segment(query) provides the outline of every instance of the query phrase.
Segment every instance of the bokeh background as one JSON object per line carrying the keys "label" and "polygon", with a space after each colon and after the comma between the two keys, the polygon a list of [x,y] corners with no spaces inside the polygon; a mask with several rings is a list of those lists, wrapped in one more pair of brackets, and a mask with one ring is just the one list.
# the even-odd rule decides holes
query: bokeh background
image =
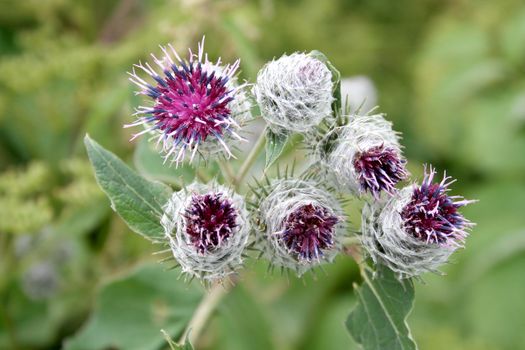
{"label": "bokeh background", "polygon": [[[425,283],[416,283],[416,304],[408,322],[421,349],[525,349],[525,64],[525,3],[520,0],[485,1],[449,0],[333,0],[234,0],[230,1],[186,0],[0,0],[0,349],[88,349],[161,349],[167,346],[159,331],[162,327],[176,340],[203,290],[199,286],[182,284],[176,271],[167,272],[152,254],[157,248],[129,230],[109,208],[109,203],[96,185],[81,140],[86,133],[151,177],[172,181],[174,169],[151,172],[153,156],[144,143],[128,143],[130,131],[121,128],[139,102],[125,76],[132,64],[159,50],[157,45],[171,42],[178,48],[194,47],[204,33],[209,56],[229,61],[242,57],[242,77],[252,81],[263,63],[282,53],[316,49],[324,52],[345,77],[355,77],[344,84],[352,101],[368,95],[367,102],[375,101],[402,133],[412,174],[420,177],[423,163],[431,163],[458,179],[453,192],[481,200],[463,211],[477,225],[468,240],[467,249],[454,254],[452,263],[444,268],[446,276],[425,275]],[[302,281],[286,276],[267,276],[265,264],[250,263],[240,285],[225,298],[197,345],[197,349],[356,349],[343,324],[355,300],[351,285],[360,281],[354,261],[343,255],[321,273]]]}

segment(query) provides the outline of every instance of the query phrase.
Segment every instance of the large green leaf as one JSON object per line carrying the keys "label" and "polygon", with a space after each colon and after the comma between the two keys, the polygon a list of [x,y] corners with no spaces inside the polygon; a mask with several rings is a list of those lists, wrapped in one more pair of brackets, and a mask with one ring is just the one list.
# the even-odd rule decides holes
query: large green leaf
{"label": "large green leaf", "polygon": [[90,318],[80,332],[68,340],[65,345],[65,350],[95,350],[112,348],[116,349],[137,350],[159,349],[165,342],[161,329],[176,339],[183,331],[190,319],[202,296],[202,291],[197,287],[193,285],[188,286],[185,282],[178,278],[178,273],[174,271],[167,271],[159,264],[148,264],[137,269],[130,274],[105,285],[99,292],[94,310]]}
{"label": "large green leaf", "polygon": [[171,193],[171,188],[161,183],[147,180],[140,176],[115,155],[105,149],[86,135],[85,140],[85,145],[91,162],[95,171],[95,175],[98,183],[111,201],[113,209],[119,214],[132,230],[151,240],[157,240],[163,236],[163,229],[160,223],[160,219],[162,215],[162,207],[167,201]]}
{"label": "large green leaf", "polygon": [[363,273],[364,282],[362,286],[356,289],[358,304],[348,317],[346,324],[347,328],[356,341],[367,350],[384,349],[395,350],[417,349],[405,320],[413,306],[414,296],[414,287],[412,281],[407,279],[400,281],[392,271],[382,266],[378,266],[377,276],[373,277],[371,272],[367,271]]}

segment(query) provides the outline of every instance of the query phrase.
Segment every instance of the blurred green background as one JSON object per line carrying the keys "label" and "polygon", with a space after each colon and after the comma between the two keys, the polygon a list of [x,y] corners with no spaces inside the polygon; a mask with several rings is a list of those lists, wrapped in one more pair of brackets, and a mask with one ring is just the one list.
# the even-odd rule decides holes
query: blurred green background
{"label": "blurred green background", "polygon": [[[374,82],[379,105],[403,135],[411,172],[419,178],[423,163],[431,163],[459,179],[452,192],[481,200],[464,210],[465,215],[477,224],[467,242],[467,249],[454,254],[452,263],[444,268],[446,276],[425,275],[426,284],[416,283],[416,304],[408,322],[421,349],[525,349],[525,26],[525,3],[521,0],[492,1],[440,0],[334,0],[165,1],[113,0],[0,0],[0,259],[0,349],[76,349],[159,349],[167,347],[159,331],[162,327],[176,340],[202,293],[200,286],[182,284],[176,271],[167,272],[152,254],[157,248],[131,231],[109,208],[109,203],[95,184],[81,141],[85,133],[139,168],[150,159],[144,144],[129,144],[130,131],[121,128],[140,101],[133,94],[126,73],[134,62],[160,51],[157,45],[172,42],[178,48],[194,47],[204,33],[210,58],[242,59],[243,78],[253,81],[261,64],[285,52],[317,49],[324,52],[345,77],[364,75]],[[265,265],[250,262],[240,285],[226,297],[197,345],[197,349],[356,349],[343,324],[354,302],[352,284],[360,280],[352,259],[342,256],[323,273],[305,280],[267,275]],[[170,181],[169,171],[146,175]]]}

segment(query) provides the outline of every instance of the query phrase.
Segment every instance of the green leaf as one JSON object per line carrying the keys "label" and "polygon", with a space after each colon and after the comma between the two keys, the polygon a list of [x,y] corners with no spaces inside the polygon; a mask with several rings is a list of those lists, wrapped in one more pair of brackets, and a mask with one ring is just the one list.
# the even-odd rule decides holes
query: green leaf
{"label": "green leaf", "polygon": [[346,322],[346,327],[355,340],[366,350],[387,349],[393,350],[398,349],[404,350],[417,348],[406,323],[406,319],[413,306],[414,296],[414,287],[411,280],[398,280],[394,273],[385,267],[378,266],[377,275],[374,279],[369,271],[364,271],[363,275],[364,281],[362,286],[356,289],[356,295],[358,299],[358,304],[350,314]]}
{"label": "green leaf", "polygon": [[174,337],[180,336],[195,310],[202,296],[202,291],[194,285],[188,285],[178,277],[178,273],[174,271],[167,271],[159,264],[148,264],[139,268],[128,275],[115,280],[103,286],[98,295],[94,311],[85,325],[78,333],[66,342],[65,350],[95,350],[111,348],[133,350],[151,350],[158,349],[166,342],[160,332],[161,328],[168,334]]}
{"label": "green leaf", "polygon": [[278,159],[282,152],[289,138],[290,134],[277,134],[273,132],[269,129],[267,129],[266,134],[266,147],[265,151],[266,155],[266,160],[265,169],[267,169]]}
{"label": "green leaf", "polygon": [[162,206],[168,201],[172,189],[161,183],[147,180],[140,176],[115,155],[105,149],[86,135],[84,142],[88,153],[89,158],[95,171],[96,180],[111,201],[112,207],[122,218],[132,230],[151,240],[156,240],[163,237],[164,232],[160,222],[163,211]]}
{"label": "green leaf", "polygon": [[332,74],[332,82],[334,83],[332,96],[334,97],[334,101],[332,104],[332,108],[334,115],[339,117],[342,113],[341,109],[342,107],[341,84],[341,74],[322,52],[314,50],[309,53],[309,55],[319,60],[325,64]]}

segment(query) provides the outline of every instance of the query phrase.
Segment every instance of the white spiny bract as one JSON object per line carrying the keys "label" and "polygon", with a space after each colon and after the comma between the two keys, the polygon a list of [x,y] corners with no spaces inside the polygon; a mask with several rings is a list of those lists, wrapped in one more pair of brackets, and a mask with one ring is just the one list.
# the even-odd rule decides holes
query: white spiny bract
{"label": "white spiny bract", "polygon": [[308,54],[302,53],[294,53],[289,56],[285,55],[268,63],[259,71],[256,83],[252,89],[261,111],[262,116],[267,122],[272,131],[279,134],[283,133],[298,132],[302,133],[310,131],[315,127],[326,117],[332,114],[331,105],[334,99],[332,95],[333,91],[332,73],[324,63]]}
{"label": "white spiny bract", "polygon": [[402,155],[398,133],[392,129],[392,123],[388,121],[381,115],[351,116],[349,123],[334,130],[338,135],[331,152],[320,156],[324,160],[326,168],[332,173],[338,187],[353,194],[358,195],[368,192],[378,199],[381,192],[394,193],[396,184],[408,176],[405,166],[406,162]]}
{"label": "white spiny bract", "polygon": [[233,273],[242,266],[244,250],[248,242],[249,234],[248,216],[243,198],[226,187],[215,184],[207,185],[194,183],[186,188],[174,193],[164,208],[164,214],[161,221],[165,234],[173,255],[184,273],[197,278],[206,283],[222,280]]}
{"label": "white spiny bract", "polygon": [[[244,141],[243,137],[239,135],[243,124],[251,116],[250,111],[251,106],[245,92],[246,84],[237,84],[237,73],[240,63],[239,59],[230,65],[222,65],[220,58],[214,63],[208,60],[208,56],[204,51],[204,38],[195,55],[190,49],[188,59],[182,59],[172,46],[161,47],[164,56],[160,59],[153,55],[154,67],[147,63],[135,65],[130,75],[130,81],[139,87],[137,94],[148,96],[152,101],[151,105],[137,107],[136,112],[137,120],[124,127],[144,126],[144,130],[135,134],[132,139],[144,134],[151,134],[164,156],[164,160],[177,165],[188,159],[191,163],[197,155],[204,159],[224,154],[227,158],[234,157],[231,148],[239,141]],[[150,78],[142,78],[140,73],[144,73]]]}
{"label": "white spiny bract", "polygon": [[449,185],[453,182],[446,175],[440,183],[432,183],[435,172],[431,168],[429,173],[425,172],[425,178],[421,185],[411,185],[404,188],[391,197],[385,202],[366,203],[362,212],[362,232],[361,241],[368,254],[376,264],[380,263],[387,266],[398,274],[402,278],[416,277],[427,272],[439,273],[438,268],[447,262],[453,252],[462,247],[468,231],[474,225],[458,212],[459,208],[474,202],[458,196],[451,196],[447,194]]}
{"label": "white spiny bract", "polygon": [[256,205],[255,221],[260,228],[256,231],[258,248],[262,250],[264,256],[273,266],[288,268],[295,271],[299,277],[310,269],[323,263],[331,262],[341,248],[341,239],[345,232],[345,221],[340,204],[334,196],[321,188],[316,182],[294,179],[275,179],[260,192],[261,197]]}

